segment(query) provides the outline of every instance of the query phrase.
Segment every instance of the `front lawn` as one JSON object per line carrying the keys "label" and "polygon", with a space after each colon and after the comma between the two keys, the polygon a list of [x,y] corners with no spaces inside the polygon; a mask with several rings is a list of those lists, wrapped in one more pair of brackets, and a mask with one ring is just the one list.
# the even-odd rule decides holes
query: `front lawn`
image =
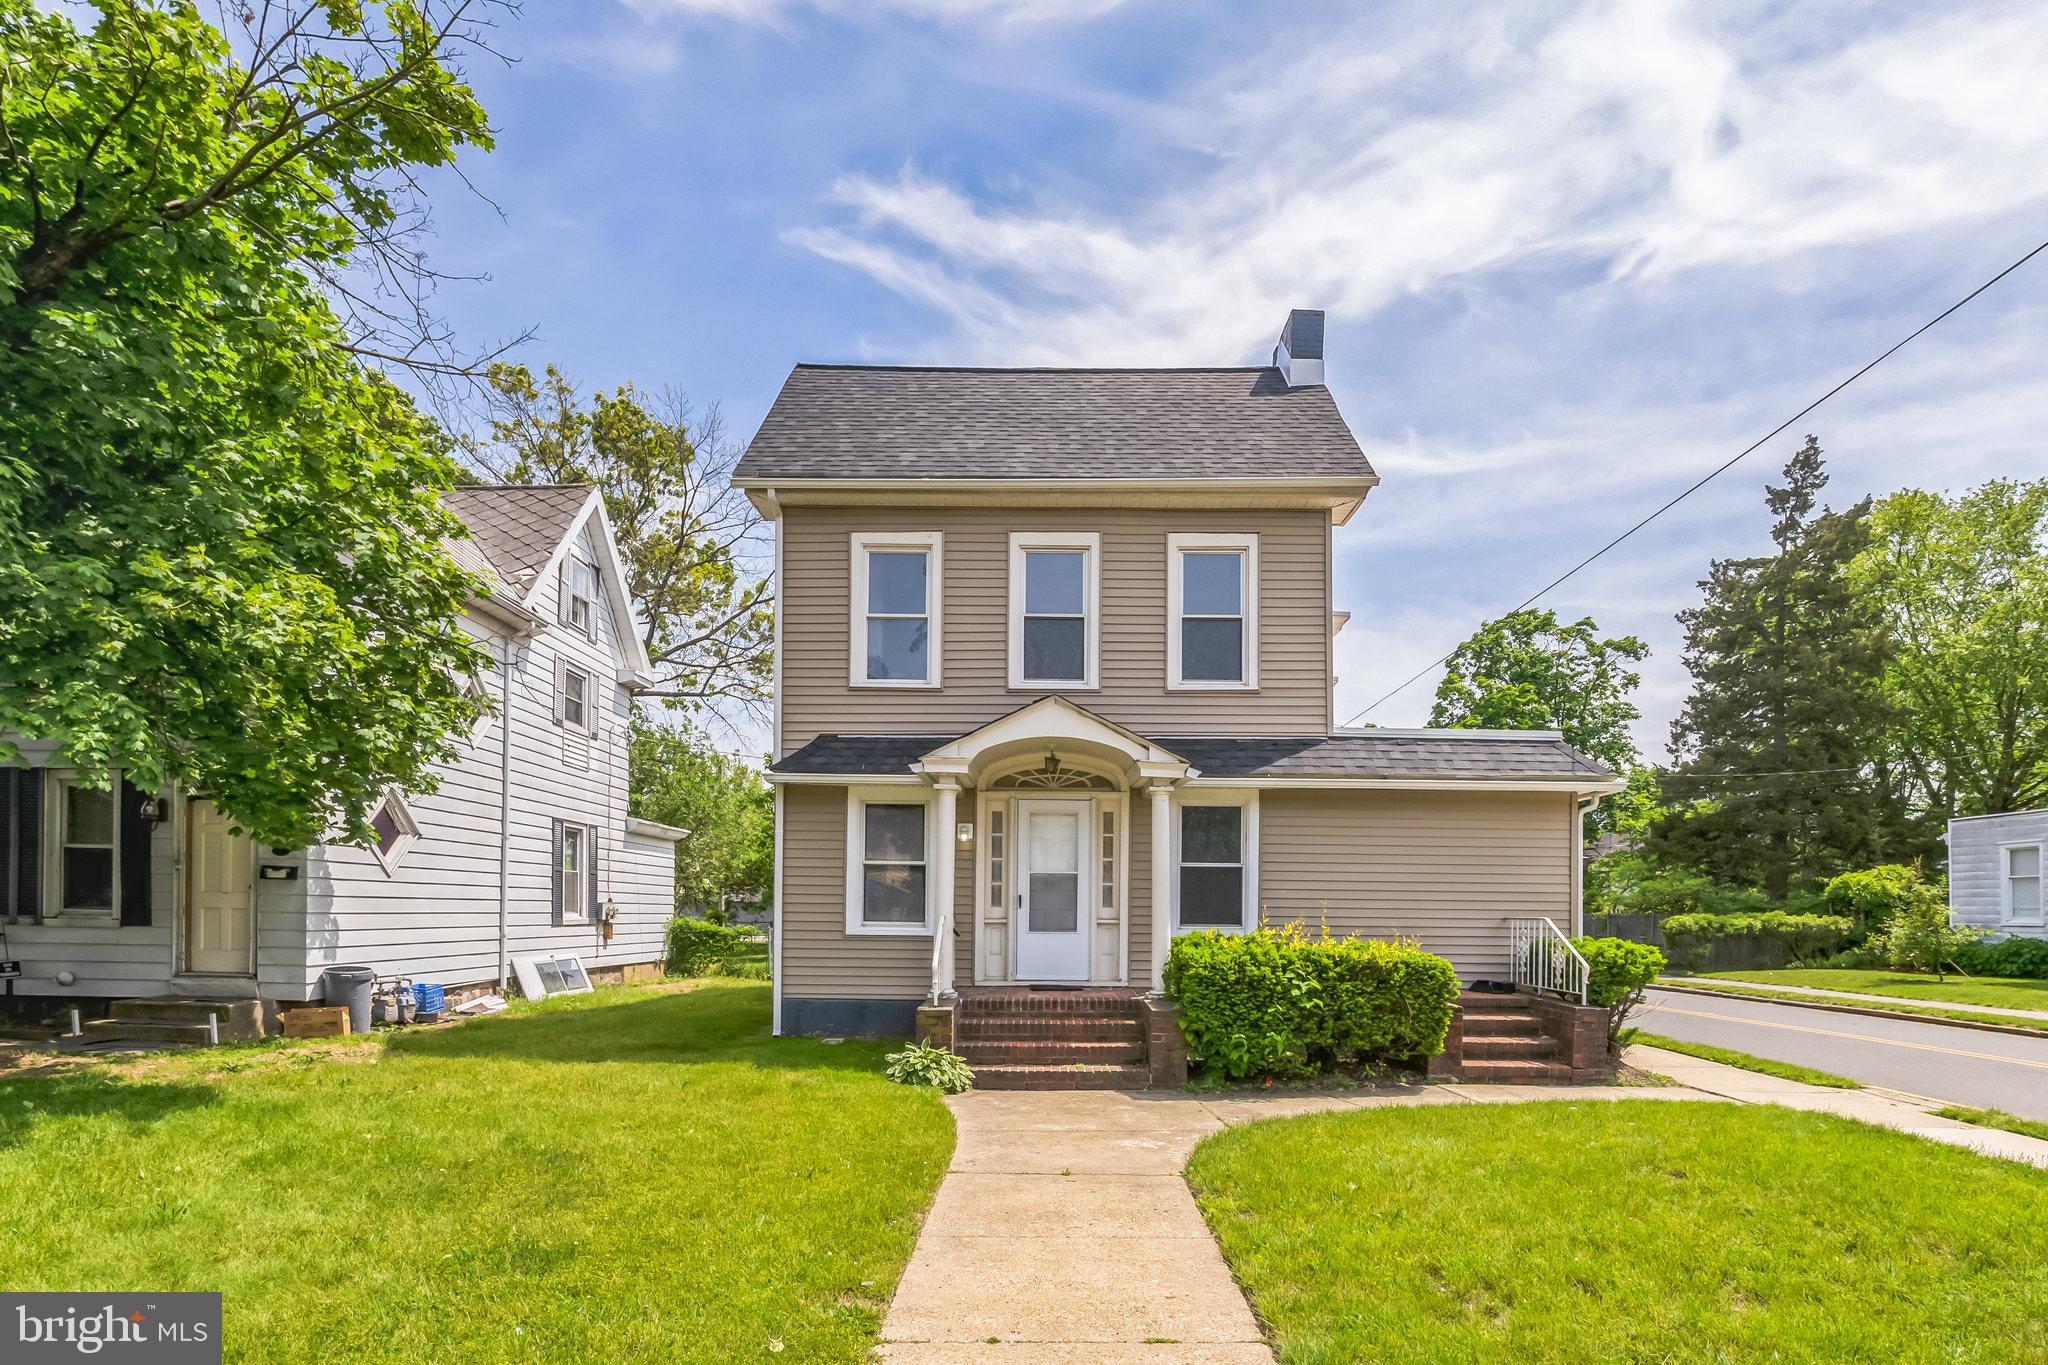
{"label": "front lawn", "polygon": [[1187,1174],[1230,1263],[1286,1362],[1534,1360],[2048,1361],[2048,1275],[2048,1173],[1825,1115],[1768,1107],[1640,1100],[1372,1109],[1243,1125],[1203,1141]]}
{"label": "front lawn", "polygon": [[0,1084],[0,1285],[12,1290],[223,1290],[227,1358],[252,1361],[493,1361],[864,1360],[952,1147],[951,1119],[934,1094],[891,1084],[880,1075],[881,1045],[769,1038],[767,986],[726,982],[603,990],[449,1028],[318,1044],[274,1044],[74,1068]]}
{"label": "front lawn", "polygon": [[1783,1062],[1717,1046],[1680,1040],[1635,1029],[1625,1031],[1623,1041],[1662,1049],[1778,1078],[1827,1088],[1861,1089],[1862,1082],[1809,1067]]}
{"label": "front lawn", "polygon": [[1896,997],[1912,1000],[2048,1012],[2048,981],[2005,977],[1964,978],[1951,973],[1938,982],[1932,976],[1881,970],[1815,969],[1787,968],[1775,970],[1731,971],[1706,974],[1703,979],[1783,986],[1795,986]]}

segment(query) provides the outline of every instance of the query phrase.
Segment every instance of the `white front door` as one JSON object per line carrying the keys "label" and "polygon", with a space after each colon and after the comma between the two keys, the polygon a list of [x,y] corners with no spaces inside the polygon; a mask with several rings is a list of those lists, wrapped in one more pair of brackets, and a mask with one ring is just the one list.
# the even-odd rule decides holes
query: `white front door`
{"label": "white front door", "polygon": [[248,837],[232,832],[231,821],[208,800],[195,798],[188,801],[185,897],[185,970],[196,973],[249,975],[252,970],[251,946],[255,932],[254,849]]}
{"label": "white front door", "polygon": [[1092,803],[1085,800],[1026,799],[1018,801],[1019,848],[1017,981],[1079,982],[1088,980],[1089,944],[1093,923],[1091,879],[1083,875]]}

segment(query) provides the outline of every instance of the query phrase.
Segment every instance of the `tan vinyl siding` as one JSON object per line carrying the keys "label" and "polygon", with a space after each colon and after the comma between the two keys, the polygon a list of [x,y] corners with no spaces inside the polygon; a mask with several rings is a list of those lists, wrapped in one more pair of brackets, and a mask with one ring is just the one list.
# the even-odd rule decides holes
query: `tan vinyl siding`
{"label": "tan vinyl siding", "polygon": [[[782,755],[822,733],[963,733],[1043,695],[1045,688],[1008,689],[1008,538],[1011,531],[1100,532],[1101,688],[1066,692],[1076,703],[1145,734],[1322,735],[1329,726],[1330,627],[1328,514],[1322,510],[1012,509],[787,508],[782,519]],[[1260,535],[1258,691],[1169,691],[1166,685],[1167,536],[1178,531]],[[853,533],[943,532],[942,685],[939,689],[870,689],[849,687],[850,560]]]}
{"label": "tan vinyl siding", "polygon": [[1574,802],[1567,794],[1535,793],[1391,792],[1305,792],[1268,789],[1261,794],[1259,891],[1263,912],[1271,919],[1328,924],[1332,933],[1384,938],[1402,934],[1419,938],[1424,948],[1451,959],[1462,978],[1507,976],[1506,917],[1546,914],[1569,932],[1571,917]]}
{"label": "tan vinyl siding", "polygon": [[845,932],[847,789],[835,786],[792,786],[784,788],[784,849],[781,964],[783,997],[799,999],[920,999],[930,992],[932,940],[926,936],[850,935]]}
{"label": "tan vinyl siding", "polygon": [[1151,954],[1153,910],[1151,864],[1151,797],[1140,789],[1132,793],[1129,870],[1129,885],[1126,896],[1127,912],[1130,916],[1128,978],[1129,984],[1149,986],[1151,979]]}

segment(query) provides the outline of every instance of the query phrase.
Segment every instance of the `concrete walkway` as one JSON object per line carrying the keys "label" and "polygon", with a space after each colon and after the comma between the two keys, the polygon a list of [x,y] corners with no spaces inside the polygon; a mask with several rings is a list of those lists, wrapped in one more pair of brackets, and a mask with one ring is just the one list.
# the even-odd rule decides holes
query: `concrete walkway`
{"label": "concrete walkway", "polygon": [[1991,1006],[1915,996],[1885,995],[1788,984],[1730,981],[1710,983],[1681,977],[1658,981],[1659,988],[1698,991],[1730,996],[1748,993],[1788,997],[1795,1001],[1800,997],[1808,997],[1821,1002],[1844,1002],[1896,1007],[1901,1006],[1940,1009],[2024,1020],[2048,1021],[2048,1011]]}
{"label": "concrete walkway", "polygon": [[1116,1092],[975,1092],[950,1099],[958,1134],[955,1154],[884,1323],[882,1358],[898,1365],[955,1365],[959,1362],[1050,1362],[1055,1365],[1173,1362],[1178,1365],[1271,1365],[1273,1357],[1181,1174],[1195,1143],[1227,1126],[1259,1119],[1367,1107],[1598,1098],[1711,1099],[1680,1088],[1473,1086],[1440,1085],[1366,1096],[1206,1097]]}
{"label": "concrete walkway", "polygon": [[1831,1113],[1975,1151],[2048,1169],[2048,1141],[1942,1118],[1931,1112],[1943,1102],[1876,1088],[1849,1090],[1811,1086],[1640,1044],[1627,1048],[1623,1059],[1630,1065],[1667,1076],[1693,1092],[1753,1104],[1777,1104],[1796,1109]]}

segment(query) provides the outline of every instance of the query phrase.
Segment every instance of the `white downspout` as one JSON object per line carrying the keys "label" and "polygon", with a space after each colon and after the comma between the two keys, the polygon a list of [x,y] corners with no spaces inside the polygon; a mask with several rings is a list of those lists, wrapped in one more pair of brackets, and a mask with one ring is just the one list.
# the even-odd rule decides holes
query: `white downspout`
{"label": "white downspout", "polygon": [[1572,821],[1572,856],[1571,873],[1572,883],[1571,932],[1574,937],[1584,936],[1583,882],[1584,864],[1584,818],[1601,802],[1602,796],[1596,793],[1591,797],[1575,797]]}
{"label": "white downspout", "polygon": [[500,654],[501,684],[501,774],[499,807],[500,837],[498,880],[498,924],[497,991],[502,996],[509,989],[509,901],[511,778],[513,713],[513,641],[509,634],[502,639]]}

